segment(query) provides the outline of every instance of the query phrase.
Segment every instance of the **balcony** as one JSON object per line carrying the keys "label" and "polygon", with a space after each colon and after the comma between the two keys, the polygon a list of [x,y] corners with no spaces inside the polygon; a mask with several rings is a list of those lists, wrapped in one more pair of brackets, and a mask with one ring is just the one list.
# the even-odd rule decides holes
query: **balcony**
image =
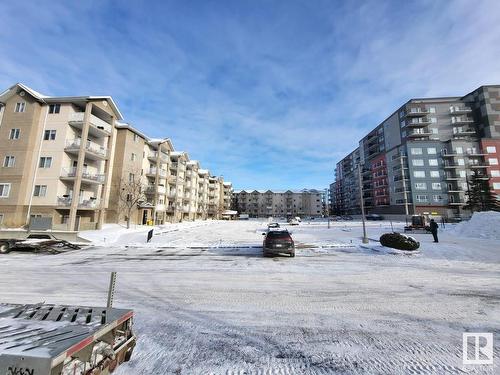
{"label": "balcony", "polygon": [[442,166],[446,169],[450,169],[465,168],[465,165],[461,164],[450,163],[446,163]]}
{"label": "balcony", "polygon": [[155,189],[155,185],[148,185],[145,191],[146,194],[155,194],[155,190],[158,194],[165,194],[166,190],[165,186],[159,185],[158,185],[157,189]]}
{"label": "balcony", "polygon": [[474,121],[473,119],[463,116],[461,117],[452,117],[451,124],[466,124],[473,123]]}
{"label": "balcony", "polygon": [[[103,184],[105,180],[105,175],[94,172],[83,170],[81,177],[82,182],[90,183],[95,184]],[[76,166],[71,168],[62,168],[60,179],[65,180],[73,180],[77,177],[76,174]]]}
{"label": "balcony", "polygon": [[431,113],[430,112],[430,111],[424,108],[417,108],[413,107],[415,108],[408,108],[406,113],[406,117],[415,117],[424,116]]}
{"label": "balcony", "polygon": [[164,178],[167,177],[167,173],[165,170],[161,169],[158,170],[156,167],[152,167],[154,168],[149,168],[146,172],[146,176],[149,177],[156,177],[157,171],[160,178]]}
{"label": "balcony", "polygon": [[406,126],[409,127],[417,128],[426,126],[430,124],[431,124],[431,122],[429,118],[424,117],[422,118],[414,118],[410,120],[412,121],[406,121]]}
{"label": "balcony", "polygon": [[[86,157],[93,160],[103,160],[107,158],[108,154],[108,149],[100,145],[89,140],[87,141],[84,148],[86,152]],[[78,155],[81,145],[81,138],[71,139],[66,140],[65,151],[72,154]]]}
{"label": "balcony", "polygon": [[[453,181],[462,179],[462,177],[455,175],[446,175],[445,178],[445,180]],[[465,178],[464,176],[463,178]]]}
{"label": "balcony", "polygon": [[407,134],[407,137],[410,138],[428,137],[433,134],[431,133],[433,132],[426,131],[417,132],[419,131],[412,131]]}
{"label": "balcony", "polygon": [[462,129],[453,128],[453,137],[465,137],[476,134],[476,131],[473,129],[472,128]]}
{"label": "balcony", "polygon": [[[89,134],[96,137],[105,137],[110,135],[112,131],[112,125],[102,120],[94,115],[90,114],[89,119]],[[71,114],[68,121],[70,125],[81,130],[83,129],[84,112],[77,112]]]}
{"label": "balcony", "polygon": [[450,107],[450,114],[466,114],[472,112],[472,109],[467,107]]}
{"label": "balcony", "polygon": [[[87,209],[91,210],[98,209],[100,206],[100,202],[98,199],[90,198],[88,199],[80,199],[80,200],[78,204],[78,209]],[[72,197],[58,197],[57,200],[57,206],[62,207],[70,207],[72,203]]]}

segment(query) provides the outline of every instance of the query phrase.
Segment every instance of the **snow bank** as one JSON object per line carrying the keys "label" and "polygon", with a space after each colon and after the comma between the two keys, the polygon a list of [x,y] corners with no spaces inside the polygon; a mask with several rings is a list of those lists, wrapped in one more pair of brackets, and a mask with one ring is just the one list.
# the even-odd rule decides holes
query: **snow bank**
{"label": "snow bank", "polygon": [[489,211],[485,212],[476,212],[469,221],[462,222],[456,225],[447,232],[460,237],[467,237],[500,240],[500,212]]}

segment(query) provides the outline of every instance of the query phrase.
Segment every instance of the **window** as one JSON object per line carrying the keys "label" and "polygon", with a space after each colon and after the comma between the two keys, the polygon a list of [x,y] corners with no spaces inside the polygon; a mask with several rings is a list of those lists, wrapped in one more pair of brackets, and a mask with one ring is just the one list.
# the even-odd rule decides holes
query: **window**
{"label": "window", "polygon": [[438,166],[438,160],[436,159],[430,159],[428,160],[429,166]]}
{"label": "window", "polygon": [[16,140],[20,138],[20,129],[11,129],[9,135],[9,139],[14,139]]}
{"label": "window", "polygon": [[440,176],[440,175],[439,171],[430,171],[430,177],[433,178],[439,178]]}
{"label": "window", "polygon": [[134,142],[137,142],[139,140],[139,136],[138,135],[134,133],[133,138]]}
{"label": "window", "polygon": [[462,158],[461,158],[457,160],[458,165],[463,166],[465,165],[465,160]]}
{"label": "window", "polygon": [[59,114],[60,112],[60,104],[53,104],[49,105],[49,114]]}
{"label": "window", "polygon": [[26,104],[25,102],[17,102],[15,108],[15,112],[20,113],[21,113],[25,112]]}
{"label": "window", "polygon": [[133,173],[129,173],[129,182],[134,182],[135,176]]}
{"label": "window", "polygon": [[135,161],[136,159],[136,154],[135,153],[131,153],[131,161]]}
{"label": "window", "polygon": [[427,148],[427,153],[430,155],[435,155],[437,152],[436,148],[432,147],[433,148]]}
{"label": "window", "polygon": [[415,189],[420,190],[426,190],[427,188],[427,184],[425,183],[415,183]]}
{"label": "window", "polygon": [[44,135],[44,140],[55,140],[56,138],[56,130],[45,130]]}
{"label": "window", "polygon": [[496,158],[488,158],[489,165],[498,165],[498,159]]}
{"label": "window", "polygon": [[429,112],[432,113],[436,113],[436,111],[435,107],[429,107]]}
{"label": "window", "polygon": [[436,202],[441,202],[443,199],[441,195],[433,195],[433,201]]}
{"label": "window", "polygon": [[10,190],[11,184],[9,183],[0,183],[0,197],[3,198],[9,197]]}
{"label": "window", "polygon": [[424,166],[424,160],[422,159],[413,159],[412,161],[412,165],[415,166]]}
{"label": "window", "polygon": [[438,134],[438,129],[436,128],[432,128],[431,130],[432,134]]}
{"label": "window", "polygon": [[456,147],[456,148],[455,150],[456,154],[463,154],[463,147]]}
{"label": "window", "polygon": [[439,183],[432,183],[432,189],[435,190],[441,190],[441,183],[437,182]]}
{"label": "window", "polygon": [[6,156],[5,156],[4,160],[3,167],[14,167],[15,163],[15,157],[13,156],[8,156],[10,155]]}
{"label": "window", "polygon": [[402,128],[406,126],[406,122],[405,121],[401,121],[400,123],[400,127]]}
{"label": "window", "polygon": [[35,185],[34,192],[33,196],[34,195],[36,197],[46,197],[47,185]]}
{"label": "window", "polygon": [[4,215],[5,214],[0,214],[0,225],[3,223]]}
{"label": "window", "polygon": [[487,153],[496,153],[496,147],[494,146],[487,146],[486,149]]}
{"label": "window", "polygon": [[418,195],[417,193],[416,197],[416,201],[422,203],[424,203],[428,201],[428,199],[427,195]]}
{"label": "window", "polygon": [[39,164],[39,168],[50,168],[52,163],[52,157],[40,157]]}
{"label": "window", "polygon": [[414,177],[419,178],[425,178],[426,174],[425,175],[425,171],[415,171],[413,172],[414,176]]}
{"label": "window", "polygon": [[491,170],[491,177],[500,177],[500,170]]}
{"label": "window", "polygon": [[466,176],[466,172],[462,170],[458,172],[460,173],[459,174],[461,178],[465,178]]}
{"label": "window", "polygon": [[437,123],[437,118],[433,117],[431,117],[430,120],[431,123]]}
{"label": "window", "polygon": [[493,182],[493,189],[496,190],[500,190],[500,183],[495,182],[494,184]]}
{"label": "window", "polygon": [[422,148],[411,148],[411,154],[414,155],[421,155],[422,153]]}

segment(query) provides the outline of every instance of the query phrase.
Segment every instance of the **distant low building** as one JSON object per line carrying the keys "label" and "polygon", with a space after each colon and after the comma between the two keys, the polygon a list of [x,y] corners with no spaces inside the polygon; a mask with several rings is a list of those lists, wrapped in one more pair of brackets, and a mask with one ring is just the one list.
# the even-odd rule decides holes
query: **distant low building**
{"label": "distant low building", "polygon": [[235,191],[233,197],[233,207],[241,214],[247,214],[251,217],[290,216],[302,216],[321,217],[324,212],[324,204],[325,192],[321,190],[309,189],[295,190],[277,191],[269,190],[265,191],[261,190],[247,190]]}

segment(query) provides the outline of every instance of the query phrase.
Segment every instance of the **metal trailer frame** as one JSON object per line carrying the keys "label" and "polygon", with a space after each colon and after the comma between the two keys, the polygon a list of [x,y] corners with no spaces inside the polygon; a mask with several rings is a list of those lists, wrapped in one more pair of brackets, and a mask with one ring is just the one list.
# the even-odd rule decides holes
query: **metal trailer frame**
{"label": "metal trailer frame", "polygon": [[117,366],[130,359],[137,339],[132,332],[133,310],[112,308],[56,305],[42,303],[33,305],[0,305],[0,374],[4,375],[105,375],[114,371]]}

